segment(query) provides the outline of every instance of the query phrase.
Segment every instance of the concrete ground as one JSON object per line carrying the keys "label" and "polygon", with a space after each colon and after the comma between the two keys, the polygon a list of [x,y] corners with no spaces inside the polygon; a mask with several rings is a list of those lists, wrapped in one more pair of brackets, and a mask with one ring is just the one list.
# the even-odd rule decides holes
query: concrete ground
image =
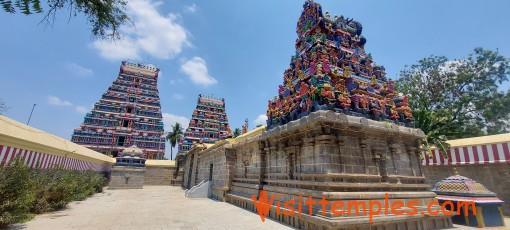
{"label": "concrete ground", "polygon": [[51,230],[66,229],[120,229],[124,230],[133,229],[249,229],[292,229],[268,219],[262,222],[257,214],[250,212],[229,204],[208,199],[189,199],[184,197],[184,192],[180,187],[160,186],[145,186],[144,189],[124,190],[107,190],[103,193],[97,194],[83,201],[71,203],[65,210],[39,215],[29,222],[12,226],[11,229],[47,229]]}
{"label": "concrete ground", "polygon": [[[258,215],[229,204],[208,199],[189,199],[184,197],[184,192],[180,187],[160,186],[145,186],[144,189],[124,190],[106,190],[83,201],[70,203],[66,209],[51,213],[39,215],[29,222],[12,226],[10,229],[46,229],[50,230],[71,229],[120,229],[124,230],[133,229],[246,229],[292,229],[269,219],[263,223]],[[510,217],[505,217],[506,227],[484,229],[510,229]],[[473,228],[455,224],[453,229],[465,230],[481,228]]]}

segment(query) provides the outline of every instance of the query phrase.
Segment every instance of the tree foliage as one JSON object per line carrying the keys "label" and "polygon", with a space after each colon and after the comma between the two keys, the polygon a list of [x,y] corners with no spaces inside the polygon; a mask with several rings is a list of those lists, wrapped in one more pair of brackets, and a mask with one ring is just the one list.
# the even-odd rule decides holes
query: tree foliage
{"label": "tree foliage", "polygon": [[233,133],[233,138],[235,138],[241,135],[242,133],[241,129],[239,128],[235,128],[235,129]]}
{"label": "tree foliage", "polygon": [[477,48],[466,59],[450,60],[443,56],[432,56],[421,60],[417,63],[401,71],[397,86],[401,92],[410,96],[409,100],[416,120],[416,126],[424,131],[427,135],[427,142],[435,145],[441,148],[445,140],[503,133],[510,131],[510,90],[501,91],[502,84],[509,80],[510,70],[510,61],[498,52]]}
{"label": "tree foliage", "polygon": [[21,13],[27,15],[44,13],[45,16],[41,22],[44,22],[48,25],[53,25],[55,18],[57,12],[63,9],[67,9],[69,12],[69,17],[79,14],[84,14],[92,27],[92,32],[93,36],[101,38],[119,38],[118,28],[122,25],[130,20],[124,11],[126,6],[127,0],[47,0],[46,5],[39,0],[0,0],[0,5],[5,12],[13,14],[16,13]]}

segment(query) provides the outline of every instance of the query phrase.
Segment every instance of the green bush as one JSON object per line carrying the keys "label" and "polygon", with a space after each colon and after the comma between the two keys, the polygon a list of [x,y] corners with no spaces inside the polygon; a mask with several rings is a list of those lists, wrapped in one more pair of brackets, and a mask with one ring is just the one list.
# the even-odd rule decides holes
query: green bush
{"label": "green bush", "polygon": [[44,170],[30,170],[20,159],[16,159],[14,164],[0,169],[0,210],[0,229],[10,224],[22,222],[30,219],[33,215],[56,210],[63,208],[69,203],[76,200],[83,200],[95,193],[102,192],[104,186],[106,186],[106,179],[104,175],[98,174],[92,171],[82,172],[71,170],[66,170],[60,167]]}
{"label": "green bush", "polygon": [[35,199],[34,191],[36,184],[31,178],[31,173],[20,158],[16,158],[11,166],[0,169],[0,228],[3,228],[10,224],[21,222],[30,219],[32,215],[29,212]]}

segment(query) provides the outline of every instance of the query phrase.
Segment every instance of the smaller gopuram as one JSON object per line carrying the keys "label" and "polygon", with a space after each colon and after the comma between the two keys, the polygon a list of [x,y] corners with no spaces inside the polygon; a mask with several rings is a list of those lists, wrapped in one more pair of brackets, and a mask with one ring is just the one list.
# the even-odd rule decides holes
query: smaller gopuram
{"label": "smaller gopuram", "polygon": [[[504,217],[502,207],[504,202],[497,197],[496,194],[487,189],[485,186],[469,178],[457,174],[449,177],[437,182],[433,190],[432,191],[438,195],[437,198],[442,206],[443,205],[454,213],[458,211],[460,212],[452,218],[453,223],[458,224],[482,228],[489,227],[496,227],[505,226]],[[470,201],[474,205],[468,205]]]}
{"label": "smaller gopuram", "polygon": [[116,157],[116,161],[115,165],[111,168],[111,175],[110,182],[108,188],[111,189],[142,189],[144,184],[146,167],[145,169],[145,161],[146,161],[144,152],[139,148],[134,145],[127,148],[122,151],[121,156]]}
{"label": "smaller gopuram", "polygon": [[191,119],[182,139],[180,140],[179,145],[178,155],[184,154],[191,149],[190,148],[194,142],[198,143],[211,144],[216,143],[217,141],[225,139],[232,136],[232,132],[229,125],[226,110],[224,98],[220,99],[210,96],[206,96],[199,94],[196,108],[193,112]]}

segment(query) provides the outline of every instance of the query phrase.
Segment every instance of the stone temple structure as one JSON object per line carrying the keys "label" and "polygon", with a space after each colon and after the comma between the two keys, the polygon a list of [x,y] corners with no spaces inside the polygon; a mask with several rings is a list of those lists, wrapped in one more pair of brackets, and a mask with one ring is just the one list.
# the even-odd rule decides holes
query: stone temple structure
{"label": "stone temple structure", "polygon": [[192,117],[183,137],[179,143],[179,147],[178,156],[186,153],[194,142],[201,143],[212,144],[220,140],[233,136],[228,121],[225,105],[225,100],[216,98],[209,96],[205,96],[200,94],[198,98],[196,108],[193,112]]}
{"label": "stone temple structure", "polygon": [[[201,144],[193,145],[178,167],[183,171],[183,187],[189,189],[205,181],[210,183],[210,197],[230,203],[299,229],[386,229],[440,229],[452,227],[451,217],[438,212],[433,214],[428,211],[438,211],[436,195],[425,181],[420,162],[419,140],[426,137],[421,130],[412,128],[412,116],[405,97],[398,96],[384,76],[384,68],[372,65],[370,55],[364,54],[363,46],[366,41],[361,35],[361,24],[341,17],[332,18],[322,12],[321,6],[310,0],[306,0],[297,28],[298,36],[296,55],[292,58],[291,67],[284,75],[285,86],[280,86],[279,95],[268,103],[268,127],[260,127],[236,138],[219,141],[213,145]],[[395,203],[404,203],[406,214],[383,211],[370,214],[372,202],[378,202],[380,210],[391,210]],[[306,202],[310,198],[316,201],[324,200],[324,206]],[[348,206],[352,201],[359,205]],[[335,204],[343,204],[340,208]]]}
{"label": "stone temple structure", "polygon": [[110,180],[109,184],[108,189],[142,189],[144,184],[146,169],[144,153],[141,149],[136,146],[132,146],[127,148],[122,151],[121,156],[116,157],[116,163],[112,168],[110,174]]}
{"label": "stone temple structure", "polygon": [[116,157],[126,148],[132,145],[135,145],[144,150],[147,159],[163,159],[165,147],[165,143],[161,109],[159,94],[157,84],[159,69],[149,65],[136,62],[127,61],[123,61],[117,78],[94,106],[91,112],[86,114],[83,122],[79,128],[75,129],[72,135],[72,142],[79,144],[96,151],[111,156]]}

